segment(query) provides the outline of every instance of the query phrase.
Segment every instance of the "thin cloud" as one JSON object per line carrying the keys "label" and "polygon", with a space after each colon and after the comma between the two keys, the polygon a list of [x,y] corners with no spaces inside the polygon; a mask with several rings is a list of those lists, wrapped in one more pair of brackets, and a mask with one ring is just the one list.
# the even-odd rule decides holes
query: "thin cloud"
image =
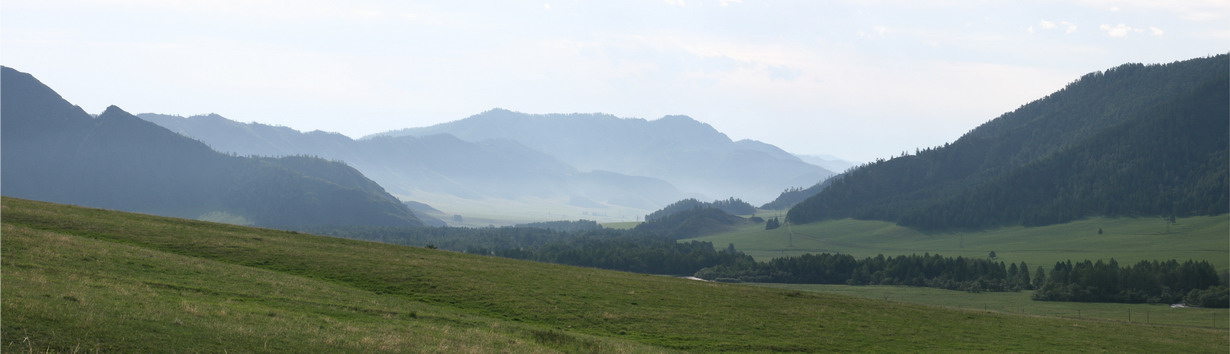
{"label": "thin cloud", "polygon": [[1166,12],[1174,14],[1184,20],[1194,22],[1214,21],[1224,19],[1230,12],[1230,1],[1218,0],[1178,1],[1132,0],[1081,0],[1077,2],[1089,7],[1103,9],[1111,12],[1136,11],[1153,13],[1160,12]]}
{"label": "thin cloud", "polygon": [[[1056,22],[1044,19],[1041,19],[1037,27],[1043,30],[1053,30],[1057,29],[1062,28],[1065,34],[1070,34],[1074,33],[1077,29],[1076,25],[1070,22],[1066,21],[1062,21]],[[1032,25],[1027,28],[1027,32],[1031,33],[1035,33]]]}
{"label": "thin cloud", "polygon": [[1106,31],[1109,36],[1114,37],[1123,37],[1134,31],[1134,28],[1121,23],[1114,26],[1103,24],[1099,26],[1100,29]]}
{"label": "thin cloud", "polygon": [[1064,21],[1060,23],[1064,26],[1065,30],[1065,34],[1069,34],[1073,33],[1077,30],[1077,26],[1074,24],[1070,23],[1066,21]]}

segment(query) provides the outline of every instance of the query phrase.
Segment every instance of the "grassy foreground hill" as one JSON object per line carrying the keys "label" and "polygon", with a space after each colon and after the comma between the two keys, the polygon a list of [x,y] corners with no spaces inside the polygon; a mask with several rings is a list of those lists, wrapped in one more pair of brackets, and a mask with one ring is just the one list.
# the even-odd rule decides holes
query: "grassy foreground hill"
{"label": "grassy foreground hill", "polygon": [[1059,319],[944,309],[848,297],[745,286],[698,282],[664,277],[553,265],[194,221],[4,198],[2,202],[3,322],[3,352],[99,350],[122,352],[180,351],[345,352],[398,351],[490,352],[495,351],[641,352],[666,351],[934,351],[942,350],[1170,352],[1227,352],[1230,333],[1218,330]]}

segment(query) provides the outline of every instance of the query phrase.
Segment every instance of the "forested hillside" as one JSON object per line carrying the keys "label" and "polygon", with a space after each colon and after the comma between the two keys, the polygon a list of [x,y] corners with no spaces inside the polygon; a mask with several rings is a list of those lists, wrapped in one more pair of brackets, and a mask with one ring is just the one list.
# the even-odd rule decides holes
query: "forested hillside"
{"label": "forested hillside", "polygon": [[2,76],[2,91],[3,193],[8,196],[162,215],[273,227],[289,228],[325,225],[364,225],[413,226],[421,225],[408,208],[373,182],[345,164],[307,157],[245,158],[218,153],[201,143],[137,118],[113,105],[96,118],[69,103],[30,75],[5,67]]}
{"label": "forested hillside", "polygon": [[645,216],[645,221],[653,221],[665,218],[671,215],[696,209],[701,209],[710,208],[719,209],[729,214],[736,215],[742,215],[755,214],[756,208],[740,199],[731,197],[725,200],[716,200],[712,202],[702,202],[693,198],[684,199],[669,205]]}
{"label": "forested hillside", "polygon": [[892,221],[907,226],[928,229],[976,228],[1006,225],[1047,225],[1093,216],[1139,216],[1168,217],[1227,213],[1230,205],[1227,177],[1230,83],[1227,54],[1162,65],[1129,64],[1084,76],[1061,90],[982,125],[951,144],[868,164],[843,174],[817,195],[793,207],[787,218],[796,224],[836,218],[853,218]]}
{"label": "forested hillside", "polygon": [[812,186],[805,188],[791,188],[784,191],[774,200],[761,206],[760,209],[775,210],[787,209],[807,199],[820,193],[825,188],[829,186],[835,179],[840,178],[841,175],[836,175]]}

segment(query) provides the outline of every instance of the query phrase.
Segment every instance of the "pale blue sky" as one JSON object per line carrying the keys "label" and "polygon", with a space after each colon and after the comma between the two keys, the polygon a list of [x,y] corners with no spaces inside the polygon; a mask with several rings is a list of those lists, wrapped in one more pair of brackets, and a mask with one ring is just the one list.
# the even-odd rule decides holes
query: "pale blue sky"
{"label": "pale blue sky", "polygon": [[1230,52],[1230,1],[761,1],[757,0],[533,1],[426,1],[213,0],[201,1],[120,0],[49,1],[7,0],[0,2],[0,63],[34,75],[93,114],[114,103],[129,111],[189,115],[214,112],[236,120],[339,132],[355,137],[382,131],[457,120],[496,107],[531,113],[603,112],[623,117],[655,118],[679,113],[713,125],[733,138],[762,140],[799,154],[827,154],[863,161],[951,141],[979,124],[1058,89],[1083,74],[1129,62],[1160,63]]}

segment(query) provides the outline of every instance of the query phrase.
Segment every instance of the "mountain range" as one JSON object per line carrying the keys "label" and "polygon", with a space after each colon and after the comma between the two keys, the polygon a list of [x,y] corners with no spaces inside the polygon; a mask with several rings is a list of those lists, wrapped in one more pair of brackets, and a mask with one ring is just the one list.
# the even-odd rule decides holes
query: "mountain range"
{"label": "mountain range", "polygon": [[204,144],[138,118],[115,106],[109,107],[96,117],[71,104],[31,75],[4,66],[0,75],[0,129],[2,133],[0,167],[4,195],[31,199],[161,215],[281,228],[296,228],[331,225],[417,226],[422,224],[407,207],[380,186],[345,164],[310,157],[248,158],[219,153]]}
{"label": "mountain range", "polygon": [[205,143],[219,151],[243,155],[270,156],[307,155],[348,163],[401,199],[422,202],[451,213],[504,213],[536,209],[536,214],[518,216],[529,219],[550,219],[577,215],[634,218],[683,198],[703,198],[707,195],[757,195],[763,199],[789,187],[810,185],[832,173],[768,144],[747,140],[735,142],[707,125],[679,115],[650,121],[601,115],[530,115],[503,110],[493,110],[466,119],[437,126],[383,133],[354,140],[340,134],[317,131],[301,132],[291,128],[233,121],[215,114],[185,117],[157,114],[139,114],[141,118]]}
{"label": "mountain range", "polygon": [[627,175],[651,177],[667,181],[687,193],[698,194],[697,198],[704,200],[734,197],[762,204],[787,188],[813,185],[834,173],[816,165],[810,164],[772,145],[752,140],[734,141],[711,126],[686,116],[667,116],[654,120],[620,118],[604,114],[527,114],[501,109],[494,109],[465,119],[426,127],[397,130],[373,135],[364,139],[373,139],[384,136],[427,136],[439,134],[449,134],[467,141],[510,140],[548,154],[582,171],[603,170]]}
{"label": "mountain range", "polygon": [[682,115],[651,120],[629,119],[602,114],[528,114],[496,109],[457,121],[427,127],[396,130],[355,140],[340,134],[236,122],[214,114],[190,117],[144,114],[138,118],[113,105],[94,118],[27,74],[3,68],[3,193],[10,196],[164,215],[287,228],[328,225],[422,226],[411,208],[440,217],[460,210],[489,212],[526,220],[568,219],[577,215],[632,218],[684,198],[736,197],[758,202],[780,192],[780,197],[761,208],[791,208],[786,219],[794,224],[841,218],[882,220],[920,229],[961,229],[1061,223],[1091,216],[1173,217],[1230,213],[1230,133],[1230,62],[1226,54],[1161,65],[1128,64],[1084,76],[1056,92],[985,123],[951,143],[853,167],[838,176],[816,164],[839,168],[844,163],[830,158],[792,155],[774,146],[750,140],[734,141],[706,124]]}
{"label": "mountain range", "polygon": [[867,164],[838,176],[828,183],[806,191],[816,194],[791,208],[787,220],[798,223],[840,218],[882,220],[922,229],[980,228],[1011,225],[1049,225],[1094,216],[1159,217],[1224,214],[1230,211],[1230,184],[1227,171],[1230,164],[1230,59],[1226,54],[1161,65],[1128,64],[1084,76],[1060,90],[981,125],[950,144]]}
{"label": "mountain range", "polygon": [[519,215],[531,219],[545,219],[549,213],[576,215],[583,212],[622,214],[632,217],[687,196],[668,182],[650,177],[632,176],[599,170],[581,171],[551,156],[510,140],[498,139],[468,142],[447,134],[420,136],[384,136],[355,140],[340,134],[316,131],[304,133],[290,128],[232,121],[217,115],[183,117],[154,114],[140,114],[142,118],[189,137],[203,141],[219,151],[244,155],[271,156],[308,155],[346,162],[402,199],[425,203],[435,208],[454,213],[484,212],[483,208],[509,210],[486,210],[490,213],[509,213],[518,210],[536,210],[538,215]]}

